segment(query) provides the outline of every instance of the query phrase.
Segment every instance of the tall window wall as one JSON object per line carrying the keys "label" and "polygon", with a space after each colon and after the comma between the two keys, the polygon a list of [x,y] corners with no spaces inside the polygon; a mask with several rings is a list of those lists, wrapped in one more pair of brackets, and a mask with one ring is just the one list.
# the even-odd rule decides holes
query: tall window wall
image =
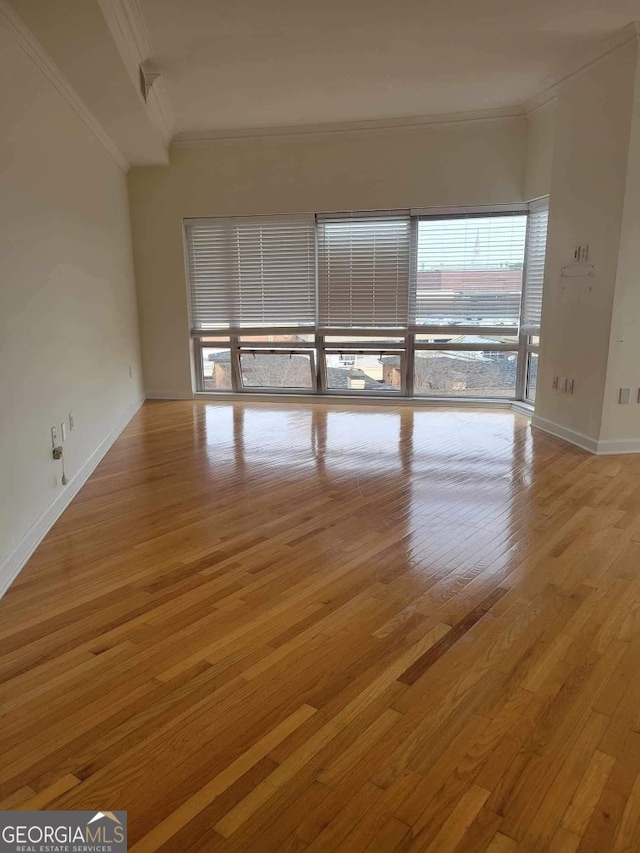
{"label": "tall window wall", "polygon": [[548,208],[545,201],[501,212],[451,212],[446,215],[403,211],[186,220],[185,234],[193,344],[199,391],[307,393],[336,395],[534,399]]}

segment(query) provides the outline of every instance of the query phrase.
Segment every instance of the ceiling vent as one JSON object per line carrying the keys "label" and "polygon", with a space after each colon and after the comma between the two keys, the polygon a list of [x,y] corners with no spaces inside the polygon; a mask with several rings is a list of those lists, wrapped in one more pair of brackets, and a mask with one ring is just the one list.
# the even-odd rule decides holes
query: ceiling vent
{"label": "ceiling vent", "polygon": [[149,94],[154,83],[161,75],[147,60],[139,66],[141,93],[145,102],[147,102]]}

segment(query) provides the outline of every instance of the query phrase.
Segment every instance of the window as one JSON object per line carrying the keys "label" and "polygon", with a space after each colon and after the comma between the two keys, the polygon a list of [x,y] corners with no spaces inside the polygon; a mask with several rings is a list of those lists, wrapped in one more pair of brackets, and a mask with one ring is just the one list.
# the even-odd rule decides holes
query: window
{"label": "window", "polygon": [[404,349],[341,349],[337,351],[326,345],[324,349],[324,366],[325,386],[328,391],[338,391],[374,393],[386,392],[397,393],[403,389],[404,361]]}
{"label": "window", "polygon": [[521,300],[527,216],[521,212],[507,215],[471,215],[421,218],[418,225],[417,262],[414,315],[414,324],[418,326],[501,326],[515,328],[518,324]]}
{"label": "window", "polygon": [[525,362],[524,391],[523,397],[528,402],[534,405],[536,394],[539,351],[539,339],[541,323],[544,276],[549,211],[548,198],[532,203],[527,236],[526,266],[522,309],[521,330],[522,351]]}
{"label": "window", "polygon": [[315,373],[313,365],[313,353],[293,350],[286,351],[240,350],[240,366],[242,385],[246,388],[294,389],[312,391],[315,384]]}
{"label": "window", "polygon": [[521,330],[527,335],[540,335],[545,259],[549,209],[547,200],[532,203],[527,236],[526,268],[524,294],[522,306]]}
{"label": "window", "polygon": [[213,391],[497,398],[535,400],[548,205],[544,200],[530,207],[497,212],[454,212],[445,215],[411,214],[407,211],[186,220],[185,237],[192,329],[198,390]]}
{"label": "window", "polygon": [[202,383],[204,390],[227,391],[233,390],[231,367],[231,348],[215,347],[204,345],[201,347]]}
{"label": "window", "polygon": [[314,327],[316,319],[315,251],[315,227],[313,217],[282,216],[272,217],[191,220],[187,222],[185,233],[186,250],[189,273],[191,322],[194,331],[287,327],[297,328]]}
{"label": "window", "polygon": [[526,386],[525,399],[535,404],[536,389],[537,385],[538,363],[538,352],[530,351],[527,358],[527,367]]}
{"label": "window", "polygon": [[476,335],[465,334],[444,338],[437,336],[415,335],[414,394],[418,396],[441,396],[489,398],[498,397],[515,398],[518,381],[518,359],[519,345],[517,336],[503,335]]}
{"label": "window", "polygon": [[408,317],[408,285],[410,269],[410,216],[392,214],[332,218],[318,217],[318,266],[319,324],[323,329],[394,328],[406,329]]}
{"label": "window", "polygon": [[501,397],[514,398],[516,389],[518,352],[514,351],[486,351],[439,350],[416,352],[415,365],[414,391],[417,396],[453,396],[486,398]]}

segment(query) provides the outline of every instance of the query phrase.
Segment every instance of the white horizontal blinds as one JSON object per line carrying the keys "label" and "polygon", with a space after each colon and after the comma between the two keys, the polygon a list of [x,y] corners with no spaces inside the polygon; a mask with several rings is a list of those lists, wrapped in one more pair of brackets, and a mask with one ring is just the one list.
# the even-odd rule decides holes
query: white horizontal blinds
{"label": "white horizontal blinds", "polygon": [[409,215],[402,213],[383,214],[355,214],[343,217],[318,216],[318,284],[319,324],[322,329],[341,328],[406,328],[408,321],[408,308],[411,224]]}
{"label": "white horizontal blinds", "polygon": [[533,335],[539,335],[540,331],[545,261],[549,208],[548,198],[531,205],[527,238],[524,289],[523,297],[521,327],[523,332]]}
{"label": "white horizontal blinds", "polygon": [[491,215],[469,215],[421,218],[418,225],[417,266],[412,304],[412,323],[416,325],[455,326],[517,326],[519,320],[527,217],[526,213]]}
{"label": "white horizontal blinds", "polygon": [[271,327],[314,327],[316,319],[316,296],[315,221],[313,216],[285,216],[265,217],[258,216],[243,218],[218,218],[187,221],[185,225],[192,328],[195,332],[214,329],[241,329]]}

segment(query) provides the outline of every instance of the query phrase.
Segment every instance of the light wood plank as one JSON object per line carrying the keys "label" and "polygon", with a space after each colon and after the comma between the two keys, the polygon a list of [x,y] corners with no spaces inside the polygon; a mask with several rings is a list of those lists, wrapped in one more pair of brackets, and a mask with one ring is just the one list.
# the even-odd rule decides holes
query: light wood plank
{"label": "light wood plank", "polygon": [[4,808],[127,808],[131,849],[137,851],[331,851],[484,850],[623,851],[640,849],[640,458],[595,458],[531,428],[526,418],[508,411],[182,401],[145,404],[36,552],[0,604],[0,801]]}

